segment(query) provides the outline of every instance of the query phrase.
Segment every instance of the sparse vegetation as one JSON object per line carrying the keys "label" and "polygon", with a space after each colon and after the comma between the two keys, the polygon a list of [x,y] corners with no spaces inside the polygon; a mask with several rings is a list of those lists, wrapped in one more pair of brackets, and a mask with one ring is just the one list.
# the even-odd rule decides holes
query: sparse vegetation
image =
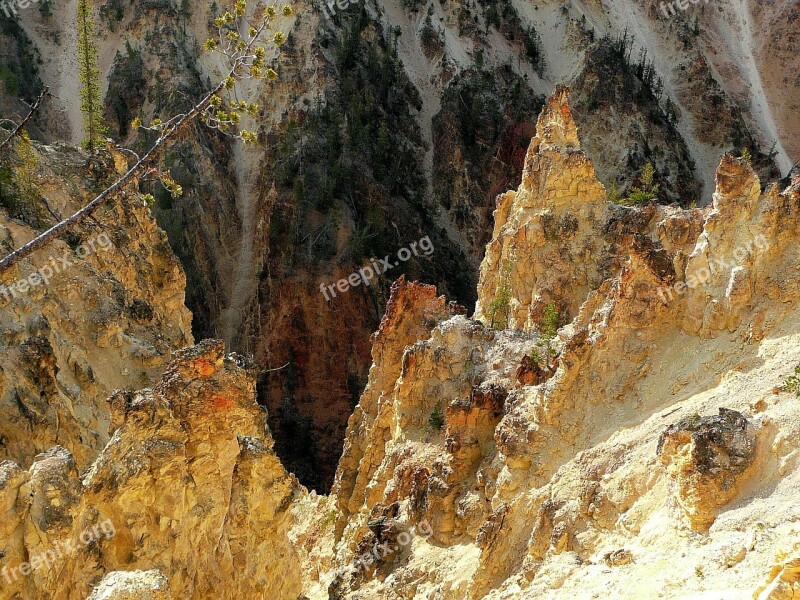
{"label": "sparse vegetation", "polygon": [[553,347],[553,340],[556,338],[560,322],[560,315],[555,301],[550,301],[544,308],[542,320],[539,326],[539,341],[537,345],[544,350],[544,357],[539,356],[539,360],[534,359],[533,353],[530,357],[539,364],[549,366],[555,351]]}
{"label": "sparse vegetation", "polygon": [[130,131],[130,125],[134,115],[138,114],[144,102],[144,97],[142,90],[146,90],[146,80],[142,53],[126,41],[125,54],[118,52],[115,57],[112,72],[114,76],[110,78],[106,98],[109,121],[117,121],[117,134],[122,138],[127,137]]}
{"label": "sparse vegetation", "polygon": [[3,153],[8,155],[8,164],[0,165],[0,204],[7,209],[11,217],[17,218],[33,227],[38,228],[44,225],[44,215],[40,201],[40,191],[35,179],[35,174],[39,163],[39,159],[35,152],[27,133],[23,131],[16,138],[13,143],[13,153],[7,149]]}
{"label": "sparse vegetation", "polygon": [[39,5],[39,9],[41,16],[45,19],[49,19],[52,15],[52,0],[42,0]]}
{"label": "sparse vegetation", "polygon": [[[417,190],[424,189],[419,162],[412,146],[406,140],[415,130],[411,110],[419,100],[405,76],[393,42],[378,38],[375,43],[367,43],[361,34],[372,22],[363,7],[338,16],[344,21],[336,48],[336,67],[342,78],[341,84],[313,102],[304,119],[287,126],[275,151],[278,183],[282,191],[292,194],[295,200],[286,210],[275,211],[271,233],[274,248],[283,247],[286,268],[294,268],[301,262],[306,266],[331,259],[336,253],[334,234],[342,220],[351,217],[353,229],[342,259],[354,264],[372,256],[382,256],[394,250],[394,231],[387,221],[380,199],[392,197],[396,203],[411,205],[425,215],[427,210]],[[308,228],[310,210],[321,212],[325,223],[314,230]],[[405,262],[397,271],[398,276],[415,265]],[[374,189],[374,196],[364,197],[363,189]]]}
{"label": "sparse vegetation", "polygon": [[538,33],[533,27],[529,27],[526,31],[524,42],[526,54],[532,65],[534,70],[540,78],[543,76],[545,69],[544,55],[542,49],[541,39]]}
{"label": "sparse vegetation", "polygon": [[[576,104],[575,110],[592,114],[604,122],[618,111],[639,124],[631,132],[630,145],[621,160],[616,160],[611,181],[617,184],[622,205],[631,194],[633,203],[657,202],[662,203],[678,202],[683,206],[701,193],[702,185],[696,175],[696,167],[685,141],[678,130],[679,111],[667,93],[653,61],[645,51],[635,52],[634,47],[638,45],[629,33],[624,32],[617,37],[603,37],[588,53],[586,70],[580,74],[573,87]],[[659,186],[658,193],[633,193],[634,181],[648,161],[655,167],[653,183]]]}
{"label": "sparse vegetation", "polygon": [[417,12],[421,6],[425,4],[427,0],[402,0],[402,3],[405,8],[413,12]]}
{"label": "sparse vegetation", "polygon": [[696,565],[695,568],[695,574],[698,578],[702,579],[706,576],[705,575],[704,569],[702,565]]}
{"label": "sparse vegetation", "polygon": [[331,509],[326,515],[324,519],[321,522],[319,527],[320,531],[325,531],[331,524],[335,523],[336,517],[338,513],[336,509]]}
{"label": "sparse vegetation", "polygon": [[655,170],[651,162],[647,162],[643,168],[639,178],[639,185],[634,187],[623,203],[626,205],[642,205],[651,202],[655,202],[658,198],[658,194],[660,190],[660,184],[654,183]]}
{"label": "sparse vegetation", "polygon": [[100,15],[110,30],[114,32],[118,25],[122,20],[124,16],[124,7],[123,0],[110,0],[100,7]]}
{"label": "sparse vegetation", "polygon": [[512,268],[512,261],[506,258],[500,271],[500,282],[496,293],[487,310],[487,315],[489,319],[489,326],[493,329],[506,329],[508,326],[510,307],[511,294],[510,281],[510,276]]}
{"label": "sparse vegetation", "polygon": [[9,95],[21,98],[30,104],[39,95],[44,87],[38,75],[39,71],[39,65],[42,61],[39,51],[22,28],[16,15],[8,16],[0,9],[0,32],[9,38],[9,43],[0,54],[0,83]]}
{"label": "sparse vegetation", "polygon": [[694,429],[698,427],[702,419],[701,414],[694,412],[686,418],[687,428]]}
{"label": "sparse vegetation", "polygon": [[543,339],[549,342],[553,340],[556,336],[559,325],[559,313],[556,305],[554,301],[551,301],[545,306],[543,319],[540,331]]}
{"label": "sparse vegetation", "polygon": [[440,431],[443,429],[445,422],[445,417],[441,401],[438,401],[431,412],[428,418],[428,424],[431,429],[435,431]]}
{"label": "sparse vegetation", "polygon": [[751,164],[752,162],[752,155],[750,151],[747,147],[743,147],[741,150],[740,154],[740,158],[746,162],[747,164]]}
{"label": "sparse vegetation", "polygon": [[800,398],[800,365],[797,365],[794,370],[794,374],[788,377],[784,383],[784,389],[789,392]]}
{"label": "sparse vegetation", "polygon": [[623,200],[619,193],[616,183],[613,183],[609,192],[608,197],[609,202],[616,204],[622,204]]}
{"label": "sparse vegetation", "polygon": [[547,361],[546,359],[539,350],[534,348],[528,355],[531,361],[541,367],[545,366]]}

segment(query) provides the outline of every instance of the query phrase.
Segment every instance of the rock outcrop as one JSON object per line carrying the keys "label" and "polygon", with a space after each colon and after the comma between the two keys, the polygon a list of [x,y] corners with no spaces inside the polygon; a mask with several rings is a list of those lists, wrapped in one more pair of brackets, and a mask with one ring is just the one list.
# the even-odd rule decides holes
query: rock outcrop
{"label": "rock outcrop", "polygon": [[489,325],[531,331],[542,319],[545,306],[552,301],[565,321],[573,318],[589,292],[597,288],[604,278],[602,267],[593,258],[603,252],[601,232],[608,208],[605,191],[596,177],[592,163],[580,149],[576,126],[568,103],[569,91],[561,87],[547,102],[538,119],[536,135],[531,142],[526,158],[522,182],[518,189],[498,196],[493,238],[487,247],[479,282],[476,318]]}
{"label": "rock outcrop", "polygon": [[721,408],[718,416],[703,418],[693,415],[670,427],[660,437],[657,451],[678,489],[678,503],[686,512],[693,527],[706,531],[716,517],[716,510],[741,494],[741,482],[756,459],[756,428],[741,413]]}
{"label": "rock outcrop", "polygon": [[288,534],[296,499],[303,491],[294,477],[286,472],[272,450],[263,412],[255,403],[254,376],[223,355],[222,342],[207,341],[176,354],[157,386],[137,392],[120,392],[111,397],[113,436],[87,473],[79,479],[71,453],[60,447],[39,456],[27,472],[9,462],[3,463],[2,505],[6,508],[3,523],[3,597],[39,598],[47,596],[69,599],[100,598],[208,597],[228,590],[252,599],[264,594],[291,599],[300,594],[300,564]]}

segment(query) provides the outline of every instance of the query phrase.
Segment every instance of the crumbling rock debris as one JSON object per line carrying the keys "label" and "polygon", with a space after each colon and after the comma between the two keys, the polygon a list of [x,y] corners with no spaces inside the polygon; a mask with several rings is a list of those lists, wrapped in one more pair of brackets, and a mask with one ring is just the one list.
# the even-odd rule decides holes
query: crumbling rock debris
{"label": "crumbling rock debris", "polygon": [[166,600],[170,599],[168,580],[160,571],[154,570],[129,572],[119,571],[106,574],[87,600]]}
{"label": "crumbling rock debris", "polygon": [[633,555],[629,550],[623,549],[618,549],[607,553],[603,556],[603,560],[610,566],[622,566],[631,563],[633,560]]}

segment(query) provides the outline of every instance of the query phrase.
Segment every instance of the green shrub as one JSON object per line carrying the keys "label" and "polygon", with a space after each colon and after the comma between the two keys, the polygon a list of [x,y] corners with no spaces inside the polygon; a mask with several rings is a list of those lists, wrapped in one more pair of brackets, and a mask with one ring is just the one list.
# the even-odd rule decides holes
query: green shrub
{"label": "green shrub", "polygon": [[428,423],[430,428],[436,431],[439,431],[443,429],[445,422],[445,417],[441,401],[438,401],[428,418]]}
{"label": "green shrub", "polygon": [[784,384],[784,389],[789,392],[800,398],[800,364],[794,368],[794,375],[788,377]]}
{"label": "green shrub", "polygon": [[556,305],[554,301],[551,301],[545,306],[543,320],[540,330],[542,338],[549,342],[556,337],[559,325],[559,313]]}
{"label": "green shrub", "polygon": [[633,188],[627,198],[623,203],[629,206],[647,204],[645,203],[656,201],[660,190],[660,185],[654,183],[655,170],[651,162],[647,162],[644,167],[639,179],[639,186]]}
{"label": "green shrub", "polygon": [[552,342],[557,335],[560,320],[560,316],[555,302],[551,301],[545,307],[542,321],[539,326],[539,347],[544,348],[545,356],[543,357],[536,352],[536,359],[531,353],[531,359],[541,365],[543,364],[549,366],[551,358],[554,354],[555,350],[553,347]]}
{"label": "green shrub", "polygon": [[752,162],[752,156],[750,150],[745,147],[741,149],[740,158],[742,159],[749,164]]}
{"label": "green shrub", "polygon": [[510,282],[511,264],[507,259],[501,269],[500,278],[500,285],[494,298],[488,307],[487,314],[489,318],[489,326],[493,329],[506,329],[508,326],[511,296]]}
{"label": "green shrub", "polygon": [[538,349],[533,349],[528,355],[531,361],[535,364],[539,365],[540,367],[545,365],[545,358]]}

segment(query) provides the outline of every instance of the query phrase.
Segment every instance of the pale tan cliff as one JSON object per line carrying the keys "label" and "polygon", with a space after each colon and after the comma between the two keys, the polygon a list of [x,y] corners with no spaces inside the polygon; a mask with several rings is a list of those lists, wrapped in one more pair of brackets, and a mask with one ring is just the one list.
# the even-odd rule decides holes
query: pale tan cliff
{"label": "pale tan cliff", "polygon": [[[334,587],[343,597],[545,597],[696,598],[705,594],[748,599],[769,581],[772,598],[789,597],[797,579],[790,561],[800,549],[795,500],[800,489],[797,440],[799,399],[781,387],[798,362],[797,257],[786,244],[797,237],[800,182],[781,192],[772,186],[764,195],[747,163],[726,157],[719,168],[713,204],[705,210],[683,211],[667,207],[625,208],[607,205],[589,164],[578,149],[564,90],[559,90],[542,112],[520,189],[498,198],[497,225],[482,268],[477,316],[483,320],[504,275],[503,259],[516,252],[509,277],[511,322],[519,331],[493,331],[460,315],[439,324],[428,337],[408,346],[391,392],[384,382],[377,406],[369,388],[350,424],[346,447],[359,446],[359,485],[334,488],[347,522],[337,543],[337,563],[346,568],[375,535],[367,522],[394,504],[398,523],[430,522],[434,530],[376,568],[360,569]],[[553,298],[572,322],[561,328],[556,371],[536,386],[519,382],[521,358],[536,347],[540,306]],[[543,215],[578,222],[575,230],[544,236]],[[428,418],[439,401],[445,407],[442,433],[428,427]],[[364,425],[377,420],[384,424],[365,444]],[[336,481],[353,476],[346,452]],[[388,379],[383,362],[372,366]]]}

